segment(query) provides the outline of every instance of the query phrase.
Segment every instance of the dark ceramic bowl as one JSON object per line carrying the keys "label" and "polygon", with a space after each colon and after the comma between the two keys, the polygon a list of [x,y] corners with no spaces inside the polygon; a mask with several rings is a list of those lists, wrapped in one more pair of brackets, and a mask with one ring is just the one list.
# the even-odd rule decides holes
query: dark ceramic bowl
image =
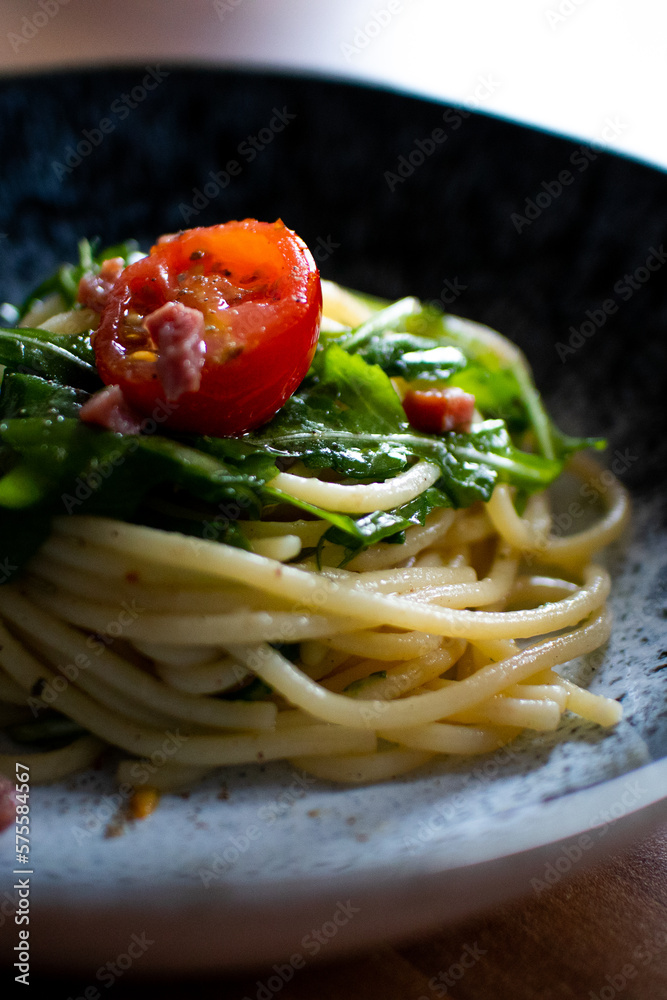
{"label": "dark ceramic bowl", "polygon": [[[40,861],[32,900],[42,961],[89,971],[125,950],[131,933],[145,928],[153,944],[141,960],[141,970],[203,970],[309,954],[308,929],[330,925],[339,903],[353,907],[321,957],[469,914],[513,894],[527,893],[549,865],[563,874],[576,867],[565,847],[584,831],[593,831],[590,850],[577,864],[600,856],[664,816],[667,769],[664,489],[667,460],[665,417],[667,179],[655,169],[577,142],[439,103],[344,83],[266,74],[138,67],[1,81],[0,90],[0,300],[15,301],[62,260],[73,259],[81,236],[99,236],[105,245],[133,235],[147,247],[160,233],[237,218],[282,219],[309,243],[325,277],[390,298],[414,294],[498,329],[523,347],[564,430],[608,437],[607,462],[631,490],[634,503],[633,531],[613,555],[615,631],[592,687],[623,699],[626,720],[610,733],[570,723],[556,735],[527,738],[507,760],[445,762],[377,787],[348,789],[300,779],[288,765],[228,770],[228,801],[219,800],[219,778],[197,787],[188,800],[168,796],[152,818],[110,841],[102,833],[116,801],[110,776],[100,772],[32,793],[34,850]],[[2,871],[11,892],[12,851],[4,838]]]}

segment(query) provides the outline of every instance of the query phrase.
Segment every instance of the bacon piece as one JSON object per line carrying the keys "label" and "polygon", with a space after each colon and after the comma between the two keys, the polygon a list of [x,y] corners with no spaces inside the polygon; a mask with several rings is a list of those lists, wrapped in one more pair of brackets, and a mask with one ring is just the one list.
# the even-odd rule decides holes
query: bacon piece
{"label": "bacon piece", "polygon": [[16,804],[14,796],[14,785],[4,776],[0,774],[0,832],[14,824],[16,816]]}
{"label": "bacon piece", "polygon": [[408,390],[403,400],[403,407],[410,424],[418,430],[428,433],[439,434],[451,431],[469,431],[475,405],[475,397],[459,388],[448,388],[425,390]]}
{"label": "bacon piece", "polygon": [[106,429],[123,434],[139,434],[142,428],[143,415],[134,409],[118,385],[110,385],[95,393],[81,408],[79,412],[79,418],[84,422],[98,425]]}
{"label": "bacon piece", "polygon": [[120,257],[107,259],[101,264],[99,273],[95,274],[91,272],[84,274],[79,283],[77,297],[80,303],[98,313],[102,313],[106,305],[110,291],[125,267],[125,261]]}
{"label": "bacon piece", "polygon": [[200,386],[205,349],[204,334],[204,316],[199,310],[188,307],[177,301],[170,301],[145,317],[144,325],[157,346],[157,372],[168,402],[175,402],[186,392],[196,392]]}

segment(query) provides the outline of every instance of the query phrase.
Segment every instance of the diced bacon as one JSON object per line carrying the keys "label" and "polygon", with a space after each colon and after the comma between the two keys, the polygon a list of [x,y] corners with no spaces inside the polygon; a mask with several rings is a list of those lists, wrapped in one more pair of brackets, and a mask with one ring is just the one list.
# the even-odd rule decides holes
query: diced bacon
{"label": "diced bacon", "polygon": [[101,264],[99,272],[95,274],[91,272],[84,274],[79,283],[77,298],[80,303],[98,313],[102,313],[107,303],[109,293],[126,265],[122,257],[117,257],[106,260]]}
{"label": "diced bacon", "polygon": [[16,804],[14,796],[14,785],[4,776],[0,774],[0,832],[14,824],[16,816]]}
{"label": "diced bacon", "polygon": [[469,431],[475,407],[475,397],[459,388],[448,388],[425,390],[408,390],[403,400],[403,407],[410,424],[416,429],[427,433],[438,434],[454,431]]}
{"label": "diced bacon", "polygon": [[79,413],[80,419],[85,422],[98,425],[106,429],[123,434],[139,434],[142,428],[143,415],[134,409],[126,398],[119,385],[110,385],[94,394],[82,407]]}
{"label": "diced bacon", "polygon": [[168,402],[174,402],[187,392],[196,392],[200,386],[205,351],[203,314],[199,310],[188,307],[177,301],[170,301],[144,318],[144,324],[157,347],[157,372]]}

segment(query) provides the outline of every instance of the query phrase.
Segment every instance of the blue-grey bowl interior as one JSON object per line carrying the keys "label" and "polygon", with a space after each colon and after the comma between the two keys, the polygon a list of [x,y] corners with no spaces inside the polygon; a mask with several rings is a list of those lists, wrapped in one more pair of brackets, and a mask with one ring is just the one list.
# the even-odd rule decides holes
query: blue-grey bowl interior
{"label": "blue-grey bowl interior", "polygon": [[[667,757],[667,552],[665,541],[667,258],[667,178],[660,171],[592,146],[440,103],[347,83],[255,72],[139,67],[56,74],[0,81],[0,300],[15,301],[63,260],[73,260],[79,238],[99,236],[103,245],[134,236],[146,247],[161,233],[243,217],[281,218],[310,244],[324,276],[391,299],[408,294],[439,301],[450,311],[491,325],[521,345],[563,430],[608,437],[606,462],[630,489],[634,505],[633,528],[611,554],[615,632],[602,662],[575,665],[574,672],[623,702],[626,718],[609,733],[570,719],[558,734],[525,736],[505,756],[438,763],[385,785],[348,789],[305,778],[288,765],[231,769],[195,788],[189,798],[169,797],[151,819],[110,840],[103,835],[116,806],[110,774],[101,770],[33,793],[34,836],[41,866],[35,897],[51,915],[88,907],[94,932],[97,899],[127,907],[155,896],[179,922],[177,899],[213,909],[229,932],[247,889],[260,895],[270,885],[312,887],[335,879],[380,877],[399,894],[407,873],[446,870],[492,857],[494,829],[505,853],[523,849],[522,823],[543,808],[546,843],[552,803]],[[248,956],[275,955],[247,928]],[[234,961],[219,942],[209,945],[221,964]],[[59,955],[74,956],[63,937]],[[507,883],[507,895],[527,888]]]}

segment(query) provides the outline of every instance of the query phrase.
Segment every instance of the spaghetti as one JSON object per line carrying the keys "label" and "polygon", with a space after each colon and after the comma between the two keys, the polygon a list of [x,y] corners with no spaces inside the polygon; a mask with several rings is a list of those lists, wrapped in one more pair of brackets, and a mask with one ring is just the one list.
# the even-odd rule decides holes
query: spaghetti
{"label": "spaghetti", "polygon": [[[464,506],[433,503],[423,516],[352,548],[337,528],[339,514],[374,518],[432,497],[443,468],[418,450],[404,471],[354,481],[332,468],[299,460],[267,481],[273,504],[259,515],[235,519],[236,537],[219,541],[215,520],[199,537],[159,525],[78,512],[52,517],[50,535],[14,582],[0,588],[0,708],[14,730],[45,714],[72,722],[68,743],[31,756],[32,780],[52,781],[88,765],[106,744],[121,750],[118,781],[169,790],[186,786],[219,766],[285,759],[324,779],[346,782],[378,781],[406,773],[440,754],[484,754],[507,743],[524,731],[554,731],[567,710],[604,727],[621,719],[620,704],[584,690],[560,676],[555,667],[604,645],[610,633],[609,576],[593,556],[621,534],[629,509],[627,494],[617,480],[603,493],[606,510],[596,524],[566,538],[553,531],[548,494],[497,480],[488,498]],[[323,337],[331,339],[377,324],[378,306],[324,281]],[[474,336],[506,366],[520,364],[528,408],[538,406],[518,350],[498,335],[475,327]],[[42,328],[60,337],[80,332],[81,307],[41,319]],[[586,482],[599,475],[596,462],[579,454],[571,460],[570,473]],[[410,383],[405,373],[391,376],[399,397]],[[537,408],[535,439],[548,438]],[[180,503],[179,516],[203,517]],[[548,463],[554,454],[550,438],[542,451]],[[162,515],[171,501],[157,499]]]}

